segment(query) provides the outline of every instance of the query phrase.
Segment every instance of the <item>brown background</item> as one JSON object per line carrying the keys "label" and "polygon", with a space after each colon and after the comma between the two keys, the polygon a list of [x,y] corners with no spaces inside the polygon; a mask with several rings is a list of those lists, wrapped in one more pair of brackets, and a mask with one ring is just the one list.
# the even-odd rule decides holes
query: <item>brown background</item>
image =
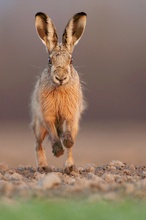
{"label": "brown background", "polygon": [[[90,163],[105,163],[112,159],[119,159],[135,163],[145,163],[146,133],[146,50],[146,0],[103,0],[89,0],[60,1],[54,0],[33,0],[27,1],[14,0],[10,1],[6,0],[1,0],[0,3],[0,161],[5,161],[11,165],[26,164],[30,163],[35,164],[33,148],[34,143],[34,139],[29,128],[30,115],[29,110],[30,97],[37,76],[47,65],[47,55],[44,47],[36,34],[34,23],[34,16],[38,11],[42,11],[46,13],[51,17],[57,28],[60,39],[64,28],[69,18],[77,12],[84,11],[88,14],[87,26],[83,37],[74,50],[74,64],[84,82],[84,91],[88,106],[83,118],[80,132],[74,153],[76,158],[77,164]],[[65,158],[56,160],[48,153],[51,163],[60,166]]]}

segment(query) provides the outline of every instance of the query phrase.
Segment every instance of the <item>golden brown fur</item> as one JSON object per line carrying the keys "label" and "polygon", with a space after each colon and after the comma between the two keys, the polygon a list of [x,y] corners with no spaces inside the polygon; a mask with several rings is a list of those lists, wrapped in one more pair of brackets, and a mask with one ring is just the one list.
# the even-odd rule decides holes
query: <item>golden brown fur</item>
{"label": "golden brown fur", "polygon": [[[67,147],[67,159],[65,165],[66,170],[71,170],[74,164],[72,153],[72,147],[74,143],[78,129],[80,116],[84,108],[84,103],[82,95],[82,91],[80,82],[79,77],[77,72],[74,68],[72,64],[72,58],[71,53],[75,44],[80,38],[83,32],[85,25],[86,17],[85,13],[79,13],[75,15],[69,22],[65,30],[65,34],[63,35],[64,43],[59,45],[56,41],[57,35],[55,28],[50,18],[43,13],[38,13],[36,16],[36,26],[39,36],[48,49],[50,61],[48,69],[45,69],[39,78],[36,84],[32,97],[31,110],[32,108],[32,125],[36,139],[36,149],[37,163],[39,168],[46,169],[48,165],[42,143],[46,135],[48,135],[50,139],[54,155],[58,157],[64,153],[63,147]],[[77,30],[75,34],[71,33],[71,29],[75,28],[75,24]],[[72,46],[68,47],[68,38],[71,45]],[[65,35],[68,37],[65,40]],[[78,24],[80,28],[77,28]],[[83,30],[81,30],[80,26],[81,26]],[[51,36],[49,33],[50,30]]]}

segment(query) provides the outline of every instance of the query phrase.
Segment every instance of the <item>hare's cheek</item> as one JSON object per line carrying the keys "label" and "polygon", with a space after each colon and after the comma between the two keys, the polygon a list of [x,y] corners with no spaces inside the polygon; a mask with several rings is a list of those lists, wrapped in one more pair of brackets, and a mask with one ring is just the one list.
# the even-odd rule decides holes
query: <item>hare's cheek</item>
{"label": "hare's cheek", "polygon": [[55,71],[54,65],[52,65],[48,68],[50,68],[51,75],[53,75]]}
{"label": "hare's cheek", "polygon": [[69,77],[71,77],[71,74],[72,70],[71,66],[68,66],[67,69],[67,71],[66,71]]}

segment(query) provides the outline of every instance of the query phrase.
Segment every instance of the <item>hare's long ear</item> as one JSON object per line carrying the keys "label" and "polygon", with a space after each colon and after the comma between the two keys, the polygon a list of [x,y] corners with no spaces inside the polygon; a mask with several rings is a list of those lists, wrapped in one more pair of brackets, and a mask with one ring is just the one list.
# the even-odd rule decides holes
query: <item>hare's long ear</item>
{"label": "hare's long ear", "polygon": [[53,23],[49,17],[45,14],[41,12],[40,12],[35,15],[35,24],[37,32],[40,38],[47,48],[50,53],[57,45],[58,43],[58,38],[55,27]]}
{"label": "hare's long ear", "polygon": [[62,38],[62,44],[67,47],[67,49],[70,51],[68,52],[72,52],[75,45],[77,44],[81,37],[84,31],[86,24],[86,20],[87,16],[86,13],[82,12],[75,14],[69,21],[64,31]]}

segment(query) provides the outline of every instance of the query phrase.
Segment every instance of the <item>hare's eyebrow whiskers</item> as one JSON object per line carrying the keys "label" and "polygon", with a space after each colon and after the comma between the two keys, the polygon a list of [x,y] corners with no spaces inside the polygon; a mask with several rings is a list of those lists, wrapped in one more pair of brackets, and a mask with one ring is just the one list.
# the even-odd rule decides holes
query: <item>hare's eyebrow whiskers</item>
{"label": "hare's eyebrow whiskers", "polygon": [[75,66],[75,68],[85,68],[87,66]]}
{"label": "hare's eyebrow whiskers", "polygon": [[31,65],[31,67],[39,69],[43,68],[35,65]]}

